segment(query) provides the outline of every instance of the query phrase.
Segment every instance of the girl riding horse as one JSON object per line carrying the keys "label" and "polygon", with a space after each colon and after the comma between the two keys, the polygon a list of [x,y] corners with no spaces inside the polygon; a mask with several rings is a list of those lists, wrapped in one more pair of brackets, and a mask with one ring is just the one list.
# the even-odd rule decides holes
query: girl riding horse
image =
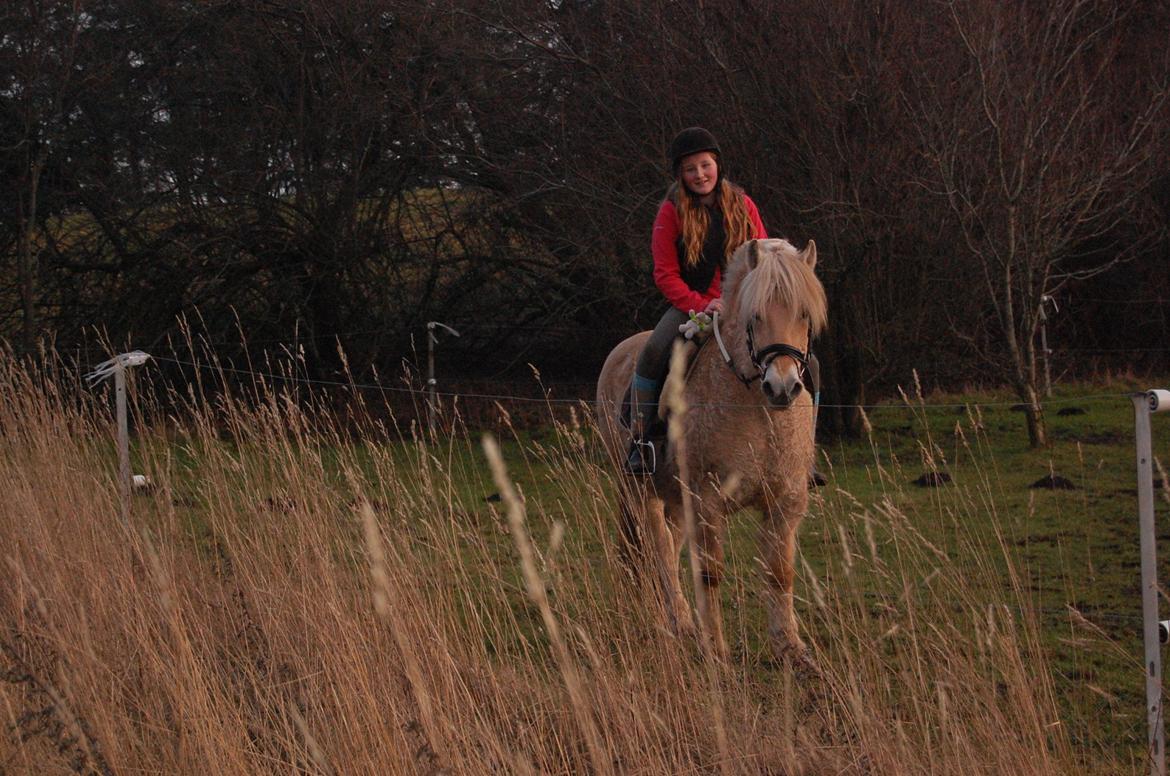
{"label": "girl riding horse", "polygon": [[[712,314],[722,311],[722,275],[734,250],[749,240],[768,237],[757,208],[746,192],[723,176],[718,142],[710,132],[698,126],[680,131],[669,145],[668,155],[675,180],[659,209],[652,232],[653,278],[669,304],[638,358],[631,386],[631,443],[625,466],[632,475],[653,474],[657,457],[655,449],[662,432],[656,421],[659,395],[669,367],[672,344],[692,312]],[[819,365],[813,362],[809,369],[814,387],[819,380]]]}
{"label": "girl riding horse", "polygon": [[[646,560],[656,579],[668,627],[679,636],[696,630],[679,580],[679,553],[689,545],[699,625],[705,643],[717,657],[726,658],[729,649],[723,636],[719,589],[723,573],[723,541],[728,517],[746,507],[758,508],[762,516],[759,554],[768,614],[768,631],[774,654],[802,670],[816,667],[798,632],[793,592],[797,530],[809,504],[808,475],[814,458],[812,389],[808,382],[809,342],[826,324],[827,306],[823,287],[815,274],[816,250],[812,240],[800,252],[784,239],[749,240],[730,257],[724,279],[726,314],[718,323],[722,348],[701,348],[695,356],[670,422],[677,425],[676,445],[665,451],[655,476],[635,479],[619,490],[622,549],[638,570]],[[618,344],[606,360],[598,380],[597,411],[601,438],[614,460],[624,454],[628,438],[621,411],[638,355],[650,333],[641,331]]]}

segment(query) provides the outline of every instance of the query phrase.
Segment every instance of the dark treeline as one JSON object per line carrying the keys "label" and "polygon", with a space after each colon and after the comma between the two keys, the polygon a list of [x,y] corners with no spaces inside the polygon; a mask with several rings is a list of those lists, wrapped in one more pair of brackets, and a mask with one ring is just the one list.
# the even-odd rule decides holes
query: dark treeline
{"label": "dark treeline", "polygon": [[[417,361],[427,320],[460,327],[464,337],[442,343],[445,369],[473,376],[515,375],[530,362],[549,375],[589,379],[617,340],[654,322],[665,304],[650,280],[649,226],[667,184],[664,147],[678,128],[701,123],[721,138],[727,174],[753,193],[771,234],[817,242],[832,308],[830,331],[819,344],[830,404],[860,403],[918,370],[929,384],[1003,383],[1030,405],[1032,442],[1043,442],[1039,330],[1046,309],[1056,376],[1101,368],[1165,369],[1170,362],[1168,55],[1170,8],[1162,0],[934,3],[746,0],[704,3],[511,0],[32,1],[3,4],[0,21],[0,334],[30,354],[47,342],[73,348],[102,332],[112,341],[150,350],[179,335],[183,318],[230,357],[244,332],[253,345],[286,343],[302,349],[312,373],[336,374],[339,342],[358,377]],[[825,425],[848,431],[859,421],[850,411],[832,411]]]}

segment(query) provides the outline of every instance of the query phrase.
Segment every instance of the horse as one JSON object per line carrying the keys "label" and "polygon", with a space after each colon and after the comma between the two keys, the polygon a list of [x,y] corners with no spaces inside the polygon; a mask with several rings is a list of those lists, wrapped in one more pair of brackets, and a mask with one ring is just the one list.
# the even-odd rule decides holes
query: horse
{"label": "horse", "polygon": [[[794,565],[797,530],[808,508],[808,479],[814,463],[814,403],[806,383],[810,340],[828,324],[825,291],[815,274],[816,246],[812,240],[800,251],[784,239],[751,240],[737,249],[729,260],[723,285],[725,320],[716,319],[721,348],[701,347],[691,364],[683,392],[685,416],[670,421],[682,423],[681,443],[670,444],[653,477],[630,479],[619,495],[625,555],[644,550],[653,566],[668,626],[677,637],[695,637],[695,624],[680,585],[679,566],[683,541],[687,539],[684,498],[694,504],[690,553],[702,643],[720,660],[727,660],[728,648],[723,632],[719,587],[724,573],[723,537],[727,516],[749,505],[761,511],[760,546],[771,649],[775,658],[802,670],[818,671],[799,633],[793,606]],[[596,410],[602,440],[615,466],[624,460],[632,434],[620,415],[638,355],[650,331],[624,339],[607,357],[597,383]]]}

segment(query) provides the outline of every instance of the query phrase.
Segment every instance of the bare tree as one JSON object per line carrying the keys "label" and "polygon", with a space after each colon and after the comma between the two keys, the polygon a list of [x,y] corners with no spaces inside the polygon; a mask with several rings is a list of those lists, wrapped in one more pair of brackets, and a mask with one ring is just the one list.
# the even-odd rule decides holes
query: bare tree
{"label": "bare tree", "polygon": [[0,71],[7,75],[1,86],[7,107],[0,118],[3,134],[0,145],[9,161],[9,174],[15,178],[13,211],[7,218],[15,233],[15,260],[21,311],[21,345],[25,353],[34,352],[40,333],[38,310],[39,257],[43,243],[39,230],[45,218],[43,180],[52,155],[61,153],[62,130],[78,86],[74,66],[82,21],[81,3],[46,1],[11,6],[0,14],[0,25],[7,31],[0,39]]}
{"label": "bare tree", "polygon": [[[0,335],[32,343],[42,330],[71,345],[88,324],[147,346],[174,329],[176,315],[197,309],[212,340],[232,343],[240,323],[253,341],[297,341],[320,374],[338,366],[333,342],[340,338],[355,369],[396,364],[410,349],[410,330],[432,317],[470,325],[448,354],[490,373],[527,360],[588,376],[620,336],[653,322],[664,303],[650,281],[649,230],[668,182],[662,149],[679,127],[706,124],[724,141],[724,169],[754,195],[771,233],[821,244],[835,322],[821,349],[830,403],[855,404],[904,376],[928,347],[939,383],[971,377],[972,345],[1026,396],[1038,299],[1129,256],[1151,237],[1142,220],[1154,137],[1164,118],[1165,90],[1152,81],[1167,14],[1154,0],[1139,0],[1122,14],[1095,0],[1063,0],[1042,9],[1003,8],[983,0],[917,12],[890,0],[861,5],[843,0],[714,3],[377,0],[193,3],[176,0],[39,0],[0,12]],[[837,428],[857,427],[842,408]]]}
{"label": "bare tree", "polygon": [[[799,240],[814,236],[824,258],[821,267],[830,296],[832,325],[819,345],[830,408],[821,415],[831,429],[852,434],[861,433],[861,416],[855,407],[865,403],[867,386],[907,378],[925,346],[937,356],[948,353],[944,333],[933,325],[943,300],[933,290],[944,267],[934,259],[939,233],[937,207],[931,213],[908,181],[923,173],[917,134],[900,101],[916,63],[913,43],[930,23],[902,2],[853,3],[846,0],[818,0],[793,4],[774,13],[779,28],[747,37],[749,49],[742,61],[758,100],[744,119],[767,149],[757,161],[762,192],[781,216],[775,228]],[[789,42],[787,47],[770,45],[775,38]],[[760,65],[747,71],[751,57]]]}
{"label": "bare tree", "polygon": [[951,35],[935,48],[920,48],[921,78],[911,102],[934,175],[923,184],[946,203],[960,231],[956,251],[969,262],[990,314],[990,339],[981,341],[970,326],[964,332],[988,364],[1001,371],[1026,407],[1029,439],[1033,447],[1048,443],[1038,388],[1036,339],[1045,300],[1072,280],[1092,277],[1135,255],[1150,234],[1125,227],[1141,219],[1155,173],[1153,154],[1167,106],[1166,59],[1143,63],[1133,58],[1133,25],[1122,24],[1134,8],[1097,0],[1062,0],[1036,5],[986,1],[948,4]]}

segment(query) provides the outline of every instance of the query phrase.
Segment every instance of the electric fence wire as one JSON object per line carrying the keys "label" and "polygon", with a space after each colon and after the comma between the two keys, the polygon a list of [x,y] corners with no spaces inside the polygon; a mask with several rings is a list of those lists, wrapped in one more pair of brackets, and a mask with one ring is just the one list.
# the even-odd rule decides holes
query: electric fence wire
{"label": "electric fence wire", "polygon": [[[408,394],[426,398],[432,395],[448,399],[474,399],[505,402],[578,405],[589,400],[582,398],[565,398],[522,396],[514,394],[437,391],[432,394],[428,388],[422,388],[303,377],[210,364],[161,356],[151,356],[155,361],[223,373],[318,386]],[[945,403],[935,403],[923,401],[912,401],[903,405],[889,404],[847,404],[819,403],[820,409],[861,409],[867,412],[895,407],[910,408],[960,410],[974,406],[984,408],[1021,406],[1019,401],[976,401]],[[1040,402],[1045,405],[1072,404],[1130,398],[1130,393],[1105,393],[1046,399]],[[719,402],[696,402],[690,406],[708,408],[749,408],[759,406],[754,404]]]}
{"label": "electric fence wire", "polygon": [[[470,321],[451,324],[453,328],[465,332],[537,332],[541,333],[579,335],[581,331],[581,326],[564,326],[532,324],[489,323]],[[254,346],[269,346],[290,347],[309,342],[319,342],[331,340],[346,341],[369,339],[372,335],[386,334],[385,328],[357,330],[324,334],[305,334],[290,338],[281,338],[249,340],[248,344]],[[1053,347],[1049,351],[1053,356],[1101,353],[1170,353],[1170,347]],[[632,325],[626,327],[591,325],[591,331],[604,332],[623,337],[637,333],[642,330]],[[232,346],[242,344],[238,341],[216,340],[206,343],[213,346]],[[419,326],[419,337],[425,336],[425,328]]]}
{"label": "electric fence wire", "polygon": [[[155,355],[154,360],[189,367],[271,380],[277,380],[312,385],[405,393],[427,398],[430,394],[429,390],[422,388],[399,387],[345,381],[316,379],[209,364]],[[918,401],[901,405],[875,405],[821,404],[820,407],[875,409],[894,407],[905,409],[964,409],[971,406],[990,407],[1017,406],[1018,402],[1003,401],[997,402],[935,403]],[[543,403],[581,404],[583,399],[557,399],[549,397],[530,397],[506,394],[478,394],[446,392],[436,394],[448,398],[473,398],[497,401],[511,401]],[[1078,612],[1085,620],[1101,624],[1112,623],[1114,627],[1140,628],[1142,621],[1141,615],[1095,611],[1090,613]],[[1104,393],[1045,400],[1044,404],[1080,403],[1129,398],[1129,393]],[[1069,608],[1036,607],[1031,610],[1048,619],[1058,619],[1069,615]],[[720,403],[693,404],[693,406],[714,407],[757,406]],[[1018,606],[1009,606],[1018,617],[1026,613]],[[866,590],[865,597],[871,600],[879,599],[878,594]]]}
{"label": "electric fence wire", "polygon": [[[399,392],[428,396],[429,390],[351,382],[305,378],[200,363],[166,357],[154,356],[154,360],[186,366],[268,379],[282,380],[315,385]],[[499,401],[505,400],[580,404],[581,399],[559,399],[496,394],[439,393],[443,397],[475,398]],[[1099,611],[1087,614],[1080,612],[1085,619],[1112,622],[1119,625],[1141,625],[1141,616]],[[989,402],[947,403],[934,404],[922,402],[901,406],[906,409],[927,408],[961,409],[974,405],[982,407],[999,406],[1016,406],[1017,402]],[[1044,403],[1061,403],[1119,399],[1129,397],[1128,393],[1112,394],[1086,395],[1049,400]],[[1045,616],[1053,618],[1068,615],[1068,608],[1037,607],[1034,611]],[[872,409],[899,405],[822,405],[821,407],[857,408]],[[706,404],[697,406],[756,406],[750,405]],[[866,591],[865,598],[878,599],[878,594]],[[1025,613],[1018,607],[1014,607],[1017,616]]]}

